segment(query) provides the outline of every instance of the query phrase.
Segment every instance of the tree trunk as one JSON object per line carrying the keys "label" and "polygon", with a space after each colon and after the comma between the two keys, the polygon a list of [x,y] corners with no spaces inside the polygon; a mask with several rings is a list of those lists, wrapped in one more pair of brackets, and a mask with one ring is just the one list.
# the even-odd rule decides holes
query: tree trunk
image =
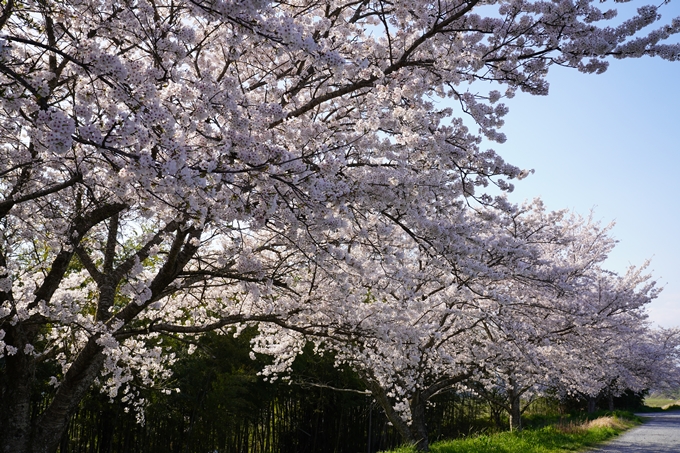
{"label": "tree trunk", "polygon": [[21,324],[15,327],[5,326],[6,333],[5,342],[18,347],[17,354],[4,356],[5,368],[0,385],[0,432],[0,446],[2,453],[19,453],[28,452],[31,436],[31,398],[33,385],[35,377],[35,362],[32,356],[24,354],[23,347],[27,342]]}
{"label": "tree trunk", "polygon": [[510,408],[511,409],[509,414],[510,418],[510,424],[509,422],[510,431],[517,431],[522,429],[521,420],[521,397],[513,392],[511,393]]}
{"label": "tree trunk", "polygon": [[608,392],[608,403],[609,411],[614,411],[614,396],[612,392],[610,392],[612,391]]}
{"label": "tree trunk", "polygon": [[400,434],[405,443],[415,444],[415,440],[412,435],[408,425],[399,415],[394,409],[394,408],[386,393],[382,387],[370,378],[365,378],[364,380],[372,394],[383,409],[387,417],[390,422]]}
{"label": "tree trunk", "polygon": [[45,411],[39,416],[35,424],[32,435],[32,442],[30,453],[53,453],[57,450],[60,440],[68,428],[69,421],[100,371],[105,357],[102,351],[102,347],[97,344],[99,336],[95,335],[89,341],[68,370],[52,401]]}
{"label": "tree trunk", "polygon": [[[97,337],[93,337],[70,367],[56,393],[43,412],[36,418],[32,418],[31,411],[32,407],[31,400],[35,378],[36,363],[34,357],[23,353],[23,348],[13,355],[5,357],[5,368],[0,389],[2,411],[0,411],[0,453],[55,453],[68,426],[69,420],[100,370],[105,358],[100,346],[96,344]],[[7,328],[7,337],[15,346],[26,344],[21,335],[22,327]]]}
{"label": "tree trunk", "polygon": [[503,424],[501,418],[501,414],[503,409],[492,402],[488,402],[491,416],[491,419],[495,425],[496,429],[501,430],[503,429]]}
{"label": "tree trunk", "polygon": [[587,402],[587,411],[588,413],[592,413],[595,412],[596,406],[596,397],[590,396],[589,395]]}
{"label": "tree trunk", "polygon": [[517,431],[522,429],[521,422],[521,396],[523,393],[518,388],[517,384],[514,379],[510,379],[508,391],[507,391],[509,403],[509,425],[510,431]]}
{"label": "tree trunk", "polygon": [[415,441],[415,446],[417,451],[427,452],[429,449],[429,445],[428,432],[426,422],[426,405],[427,401],[421,395],[420,391],[416,391],[410,402],[411,413],[412,421],[410,427],[411,436]]}

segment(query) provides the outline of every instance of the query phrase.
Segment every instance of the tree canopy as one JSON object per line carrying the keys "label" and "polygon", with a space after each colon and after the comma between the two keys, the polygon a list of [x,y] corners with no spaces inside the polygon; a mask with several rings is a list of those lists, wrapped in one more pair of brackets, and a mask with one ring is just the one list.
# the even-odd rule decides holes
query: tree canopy
{"label": "tree canopy", "polygon": [[[608,25],[616,13],[590,1],[361,1],[173,0],[95,1],[3,0],[0,21],[0,341],[2,358],[0,443],[5,452],[54,451],[71,415],[91,385],[134,402],[133,374],[148,385],[165,376],[173,357],[163,352],[162,335],[185,336],[227,327],[259,322],[258,350],[276,355],[277,362],[264,373],[283,371],[307,340],[336,350],[341,358],[364,372],[373,392],[409,439],[422,440],[413,417],[426,385],[443,380],[488,379],[513,357],[529,358],[522,380],[555,365],[575,341],[592,348],[591,335],[641,326],[644,306],[657,291],[639,269],[618,277],[599,266],[612,244],[601,226],[535,206],[518,207],[487,189],[491,185],[506,191],[527,174],[481,146],[482,138],[502,143],[501,125],[508,109],[501,101],[519,91],[548,94],[547,71],[555,64],[587,72],[604,72],[608,59],[651,55],[675,61],[680,48],[664,41],[680,31],[680,21],[654,29],[662,7],[646,6],[616,26]],[[50,381],[55,389],[37,415],[30,410],[37,364],[51,362],[60,369]],[[591,392],[596,384],[570,383]]]}

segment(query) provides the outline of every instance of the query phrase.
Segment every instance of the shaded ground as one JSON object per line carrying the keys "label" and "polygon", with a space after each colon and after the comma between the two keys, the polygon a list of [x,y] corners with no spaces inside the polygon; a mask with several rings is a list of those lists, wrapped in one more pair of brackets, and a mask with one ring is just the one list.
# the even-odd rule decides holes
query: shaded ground
{"label": "shaded ground", "polygon": [[594,453],[676,453],[680,452],[680,411],[669,412],[642,414],[647,421],[641,426],[634,428],[602,446],[589,452]]}

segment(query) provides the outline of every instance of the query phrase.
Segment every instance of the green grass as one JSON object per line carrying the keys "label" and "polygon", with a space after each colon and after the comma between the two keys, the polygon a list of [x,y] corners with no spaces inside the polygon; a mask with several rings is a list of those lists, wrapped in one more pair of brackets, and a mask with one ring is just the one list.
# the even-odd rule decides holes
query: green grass
{"label": "green grass", "polygon": [[644,405],[651,407],[660,407],[669,406],[678,403],[678,400],[674,399],[659,397],[647,397],[644,401]]}
{"label": "green grass", "polygon": [[[630,414],[617,413],[612,416],[603,417],[590,421],[557,422],[540,428],[528,429],[518,432],[505,432],[487,435],[480,435],[462,439],[438,442],[431,445],[430,449],[431,453],[560,453],[581,451],[605,441],[634,426],[641,423],[641,419]],[[415,448],[406,446],[393,451],[392,453],[415,453]]]}
{"label": "green grass", "polygon": [[671,405],[657,406],[646,405],[636,410],[636,412],[643,413],[655,413],[669,411],[675,411],[680,410],[680,405],[676,404],[669,404]]}

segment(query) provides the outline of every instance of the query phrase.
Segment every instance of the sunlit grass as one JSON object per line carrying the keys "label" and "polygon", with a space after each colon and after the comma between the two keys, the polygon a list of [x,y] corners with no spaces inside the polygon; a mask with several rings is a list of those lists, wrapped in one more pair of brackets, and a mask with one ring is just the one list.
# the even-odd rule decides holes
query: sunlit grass
{"label": "sunlit grass", "polygon": [[[576,422],[560,422],[535,429],[527,429],[517,432],[505,432],[487,435],[480,435],[462,439],[434,443],[430,448],[431,453],[559,453],[580,451],[607,440],[640,423],[640,419],[631,415],[622,417],[615,415],[602,417],[590,421]],[[395,453],[414,453],[415,449],[411,447],[403,447],[392,452]]]}
{"label": "sunlit grass", "polygon": [[644,401],[644,405],[651,407],[667,407],[676,404],[678,404],[678,400],[674,399],[659,397],[647,397]]}

